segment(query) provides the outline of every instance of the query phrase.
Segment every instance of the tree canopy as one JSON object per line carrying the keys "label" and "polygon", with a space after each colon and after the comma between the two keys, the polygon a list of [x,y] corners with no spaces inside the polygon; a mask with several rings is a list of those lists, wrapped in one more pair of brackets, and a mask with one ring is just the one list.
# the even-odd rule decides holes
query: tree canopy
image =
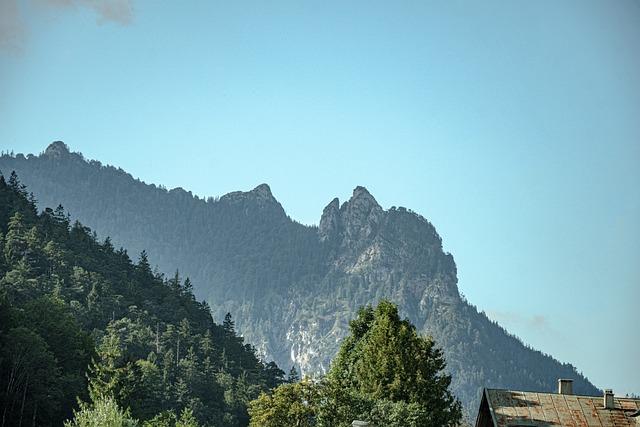
{"label": "tree canopy", "polygon": [[132,262],[125,249],[115,249],[109,238],[99,243],[95,234],[79,222],[71,223],[61,206],[38,213],[34,202],[14,173],[8,183],[0,173],[0,385],[0,426],[23,425],[57,425],[82,426],[105,425],[147,425],[173,427],[193,427],[201,425],[247,426],[249,422],[247,405],[262,392],[283,383],[285,374],[275,363],[265,363],[253,347],[236,334],[230,313],[222,326],[214,324],[208,304],[196,301],[190,280],[181,278],[178,272],[169,279],[152,270],[148,254],[143,250],[137,263]]}
{"label": "tree canopy", "polygon": [[284,425],[304,426],[317,424],[324,427],[349,425],[355,419],[365,420],[380,426],[416,426],[441,427],[458,425],[462,417],[460,402],[450,392],[451,377],[443,372],[446,364],[442,351],[436,347],[433,338],[418,335],[413,324],[399,316],[397,306],[383,299],[376,308],[370,306],[361,308],[358,313],[358,317],[350,322],[350,334],[343,342],[339,353],[332,363],[328,375],[315,381],[306,377],[301,383],[281,385],[272,395],[264,394],[251,403],[249,411],[252,417],[251,425],[273,427]]}

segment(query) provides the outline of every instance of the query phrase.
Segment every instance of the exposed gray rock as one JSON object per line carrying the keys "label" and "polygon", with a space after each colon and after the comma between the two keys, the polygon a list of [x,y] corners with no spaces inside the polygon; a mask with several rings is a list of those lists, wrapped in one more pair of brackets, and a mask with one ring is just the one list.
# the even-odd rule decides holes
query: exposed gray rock
{"label": "exposed gray rock", "polygon": [[60,141],[55,141],[49,145],[46,149],[44,153],[45,156],[56,158],[65,155],[70,154],[68,146],[64,142]]}
{"label": "exposed gray rock", "polygon": [[324,208],[318,229],[318,237],[321,242],[334,241],[337,237],[340,231],[340,223],[339,202],[338,198],[334,198],[329,205]]}

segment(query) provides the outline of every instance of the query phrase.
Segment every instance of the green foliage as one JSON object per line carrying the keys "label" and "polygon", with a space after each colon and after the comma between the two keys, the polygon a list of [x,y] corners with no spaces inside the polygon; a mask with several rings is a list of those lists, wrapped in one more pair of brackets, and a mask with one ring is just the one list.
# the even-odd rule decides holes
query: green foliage
{"label": "green foliage", "polygon": [[103,337],[102,342],[98,350],[98,360],[94,359],[89,368],[89,383],[88,387],[91,400],[95,403],[106,398],[113,398],[118,405],[130,409],[132,404],[137,400],[135,394],[138,388],[138,383],[141,376],[138,366],[132,358],[125,356],[119,338],[111,325],[107,329],[107,334]]}
{"label": "green foliage", "polygon": [[262,393],[257,399],[252,401],[249,408],[249,414],[251,418],[250,427],[285,427],[292,426],[305,427],[315,425],[320,402],[320,387],[309,378],[305,378],[302,382],[284,384],[275,389],[272,394]]}
{"label": "green foliage", "polygon": [[332,364],[328,377],[339,387],[376,401],[403,402],[409,404],[418,404],[427,408],[432,420],[430,425],[439,426],[454,425],[460,421],[461,415],[460,402],[454,398],[449,390],[452,378],[443,372],[446,365],[442,351],[435,347],[434,339],[418,336],[414,326],[407,320],[401,320],[396,306],[383,299],[375,309],[371,307],[361,308],[356,319],[350,323],[351,335],[344,340],[340,352]]}
{"label": "green foliage", "polygon": [[62,410],[63,414],[68,414],[75,405],[78,397],[84,399],[87,395],[87,383],[84,373],[90,361],[95,355],[95,343],[62,300],[45,296],[33,300],[26,304],[20,313],[18,321],[27,326],[46,341],[48,351],[52,354],[54,361],[50,366],[59,368],[60,375],[56,381],[55,387],[59,387],[61,391],[60,399],[56,403]]}
{"label": "green foliage", "polygon": [[142,425],[145,427],[199,427],[199,425],[193,414],[192,410],[186,407],[178,418],[172,410],[166,411],[156,416]]}
{"label": "green foliage", "polygon": [[[416,403],[397,402],[383,401],[376,402],[372,409],[368,418],[373,425],[383,425],[387,427],[409,427],[440,426],[437,414],[425,405]],[[448,425],[456,425],[450,423]]]}
{"label": "green foliage", "polygon": [[300,381],[299,375],[297,370],[295,366],[292,366],[286,380],[287,383],[294,383]]}
{"label": "green foliage", "polygon": [[109,238],[100,243],[90,229],[77,222],[71,225],[62,208],[47,209],[37,216],[33,202],[26,199],[26,190],[13,174],[10,185],[0,176],[0,228],[0,385],[0,410],[3,425],[61,425],[66,419],[69,426],[109,425],[135,425],[154,422],[183,427],[224,424],[231,426],[248,426],[248,403],[263,392],[282,383],[284,374],[274,363],[264,364],[252,346],[236,335],[230,314],[225,326],[214,324],[208,304],[197,302],[192,293],[193,284],[176,273],[171,279],[152,271],[147,253],[142,252],[137,263],[133,263],[125,250],[115,250]]}
{"label": "green foliage", "polygon": [[87,395],[84,371],[94,351],[93,342],[64,304],[60,301],[49,297],[42,297],[29,301],[19,309],[12,305],[5,294],[0,293],[0,383],[7,385],[0,388],[0,410],[6,422],[18,424],[26,419],[38,420],[44,425],[46,420],[57,419],[61,422],[64,418],[70,416],[78,396],[83,398]]}
{"label": "green foliage", "polygon": [[271,395],[263,394],[250,404],[251,426],[300,426],[317,425],[325,427],[334,426],[347,426],[355,419],[371,421],[375,425],[398,426],[454,427],[460,423],[462,416],[460,402],[452,396],[448,388],[451,381],[450,376],[442,372],[445,366],[444,357],[431,338],[425,338],[417,334],[413,325],[407,320],[401,320],[395,305],[383,299],[375,309],[371,307],[361,308],[358,317],[350,323],[351,335],[344,340],[339,354],[332,364],[327,377],[315,382],[308,378],[300,382],[281,385]]}
{"label": "green foliage", "polygon": [[0,349],[0,359],[2,363],[2,377],[0,383],[3,384],[0,396],[0,406],[3,416],[3,423],[7,422],[7,425],[19,425],[27,420],[48,418],[56,409],[57,404],[62,400],[63,394],[60,369],[53,355],[49,350],[46,341],[34,331],[24,326],[16,326],[4,332]]}
{"label": "green foliage", "polygon": [[139,425],[137,421],[131,418],[128,411],[123,411],[113,397],[101,397],[91,405],[82,404],[80,410],[74,412],[73,419],[64,423],[64,427],[136,427]]}

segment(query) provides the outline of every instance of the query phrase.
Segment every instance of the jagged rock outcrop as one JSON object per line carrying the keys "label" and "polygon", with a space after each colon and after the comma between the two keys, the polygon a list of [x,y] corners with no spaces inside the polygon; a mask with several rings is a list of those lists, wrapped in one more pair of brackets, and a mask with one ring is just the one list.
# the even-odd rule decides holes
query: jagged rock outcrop
{"label": "jagged rock outcrop", "polygon": [[372,195],[363,187],[358,186],[353,192],[351,199],[341,207],[340,217],[343,231],[343,240],[342,245],[347,246],[355,244],[355,246],[367,241],[376,231],[378,224],[383,215],[383,210]]}
{"label": "jagged rock outcrop", "polygon": [[56,158],[64,155],[68,155],[70,152],[68,146],[64,142],[60,141],[56,141],[51,143],[44,152],[44,155],[49,157]]}
{"label": "jagged rock outcrop", "polygon": [[286,217],[285,210],[281,205],[274,197],[269,186],[264,183],[247,192],[239,191],[229,193],[220,197],[219,202],[221,205],[234,206],[243,211],[246,216],[252,213],[260,212],[264,214]]}
{"label": "jagged rock outcrop", "polygon": [[349,201],[339,207],[339,200],[336,198],[332,200],[330,204],[325,207],[319,225],[318,234],[320,241],[330,241],[334,243],[338,240],[339,245],[344,246],[366,242],[375,231],[380,220],[385,213],[372,195],[363,186],[359,186],[354,189],[353,194]]}
{"label": "jagged rock outcrop", "polygon": [[318,232],[318,237],[321,242],[333,242],[337,239],[340,232],[340,212],[339,199],[335,197],[324,209],[319,223]]}
{"label": "jagged rock outcrop", "polygon": [[280,205],[273,196],[270,187],[264,183],[259,185],[252,190],[247,192],[238,191],[229,193],[220,198],[221,201],[229,203],[238,203],[252,200],[262,207],[272,204]]}
{"label": "jagged rock outcrop", "polygon": [[[351,198],[340,207],[338,198],[333,200],[324,209],[317,232],[318,240],[329,249],[326,260],[328,268],[312,296],[306,297],[315,301],[312,311],[323,313],[312,321],[300,315],[290,325],[286,337],[290,344],[292,360],[305,371],[319,371],[328,368],[327,353],[333,354],[338,349],[342,338],[348,329],[349,315],[354,312],[362,305],[375,303],[384,297],[399,304],[404,315],[409,316],[418,327],[424,328],[433,311],[441,311],[459,302],[455,264],[451,255],[443,252],[441,240],[432,225],[423,218],[403,208],[384,210],[364,187],[359,186],[354,190]],[[337,294],[342,310],[335,307],[336,290],[345,294]]]}

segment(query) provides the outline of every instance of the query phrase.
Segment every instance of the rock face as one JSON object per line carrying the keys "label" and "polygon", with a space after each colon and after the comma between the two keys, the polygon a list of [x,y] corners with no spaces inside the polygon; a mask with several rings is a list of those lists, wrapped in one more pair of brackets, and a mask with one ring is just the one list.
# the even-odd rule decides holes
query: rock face
{"label": "rock face", "polygon": [[340,231],[340,213],[339,198],[334,198],[331,203],[324,208],[319,225],[318,232],[319,240],[322,242],[332,242],[337,238]]}
{"label": "rock face", "polygon": [[383,211],[371,194],[363,187],[358,186],[353,192],[351,199],[342,207],[340,216],[343,234],[343,246],[347,246],[360,243],[366,241],[376,232],[378,224],[383,215]]}
{"label": "rock face", "polygon": [[221,201],[232,204],[237,203],[241,203],[249,201],[255,202],[259,207],[263,208],[268,205],[280,205],[273,196],[270,187],[266,184],[262,184],[247,192],[238,191],[229,193],[221,197]]}
{"label": "rock face", "polygon": [[405,315],[410,315],[414,323],[424,327],[430,309],[450,306],[460,301],[457,286],[455,264],[450,254],[443,253],[440,239],[432,225],[423,218],[402,208],[385,211],[364,187],[356,187],[350,200],[339,207],[339,199],[334,199],[324,209],[317,232],[318,240],[326,250],[327,255],[325,261],[328,268],[310,294],[298,302],[301,306],[298,311],[305,312],[309,300],[314,302],[310,310],[320,315],[313,316],[316,321],[308,321],[308,317],[298,316],[289,326],[286,339],[290,344],[292,361],[304,371],[321,371],[328,368],[329,360],[328,354],[335,354],[348,328],[350,317],[361,305],[376,304],[382,297],[397,302]]}
{"label": "rock face", "polygon": [[45,156],[56,158],[70,153],[68,146],[64,142],[60,141],[56,141],[48,146],[44,153]]}
{"label": "rock face", "polygon": [[383,210],[371,194],[364,187],[358,186],[353,192],[351,199],[346,203],[339,207],[339,201],[336,197],[324,210],[320,222],[318,233],[320,241],[324,242],[327,241],[335,243],[338,238],[340,241],[340,246],[346,246],[368,240],[370,236],[374,233],[380,220],[384,214]]}
{"label": "rock face", "polygon": [[364,187],[355,188],[351,198],[341,205],[335,198],[324,208],[318,227],[308,227],[292,221],[264,183],[247,192],[236,192],[205,201],[180,188],[170,190],[143,183],[122,170],[93,161],[86,161],[79,153],[71,153],[63,142],[54,142],[38,157],[0,155],[0,170],[7,176],[13,169],[39,202],[40,209],[62,205],[73,217],[95,230],[100,238],[111,237],[114,246],[126,248],[133,259],[143,250],[163,274],[173,275],[177,269],[194,284],[197,297],[208,301],[214,320],[220,323],[228,311],[233,315],[237,331],[268,360],[275,360],[285,372],[294,364],[302,373],[326,371],[360,306],[376,305],[383,297],[398,305],[401,315],[408,318],[423,335],[432,335],[444,352],[453,381],[451,390],[461,399],[468,414],[475,412],[482,387],[550,391],[555,390],[558,378],[573,378],[575,393],[599,393],[575,368],[528,348],[460,297],[457,286],[457,269],[452,255],[443,251],[441,239],[433,225],[423,217],[403,207],[384,210]]}

